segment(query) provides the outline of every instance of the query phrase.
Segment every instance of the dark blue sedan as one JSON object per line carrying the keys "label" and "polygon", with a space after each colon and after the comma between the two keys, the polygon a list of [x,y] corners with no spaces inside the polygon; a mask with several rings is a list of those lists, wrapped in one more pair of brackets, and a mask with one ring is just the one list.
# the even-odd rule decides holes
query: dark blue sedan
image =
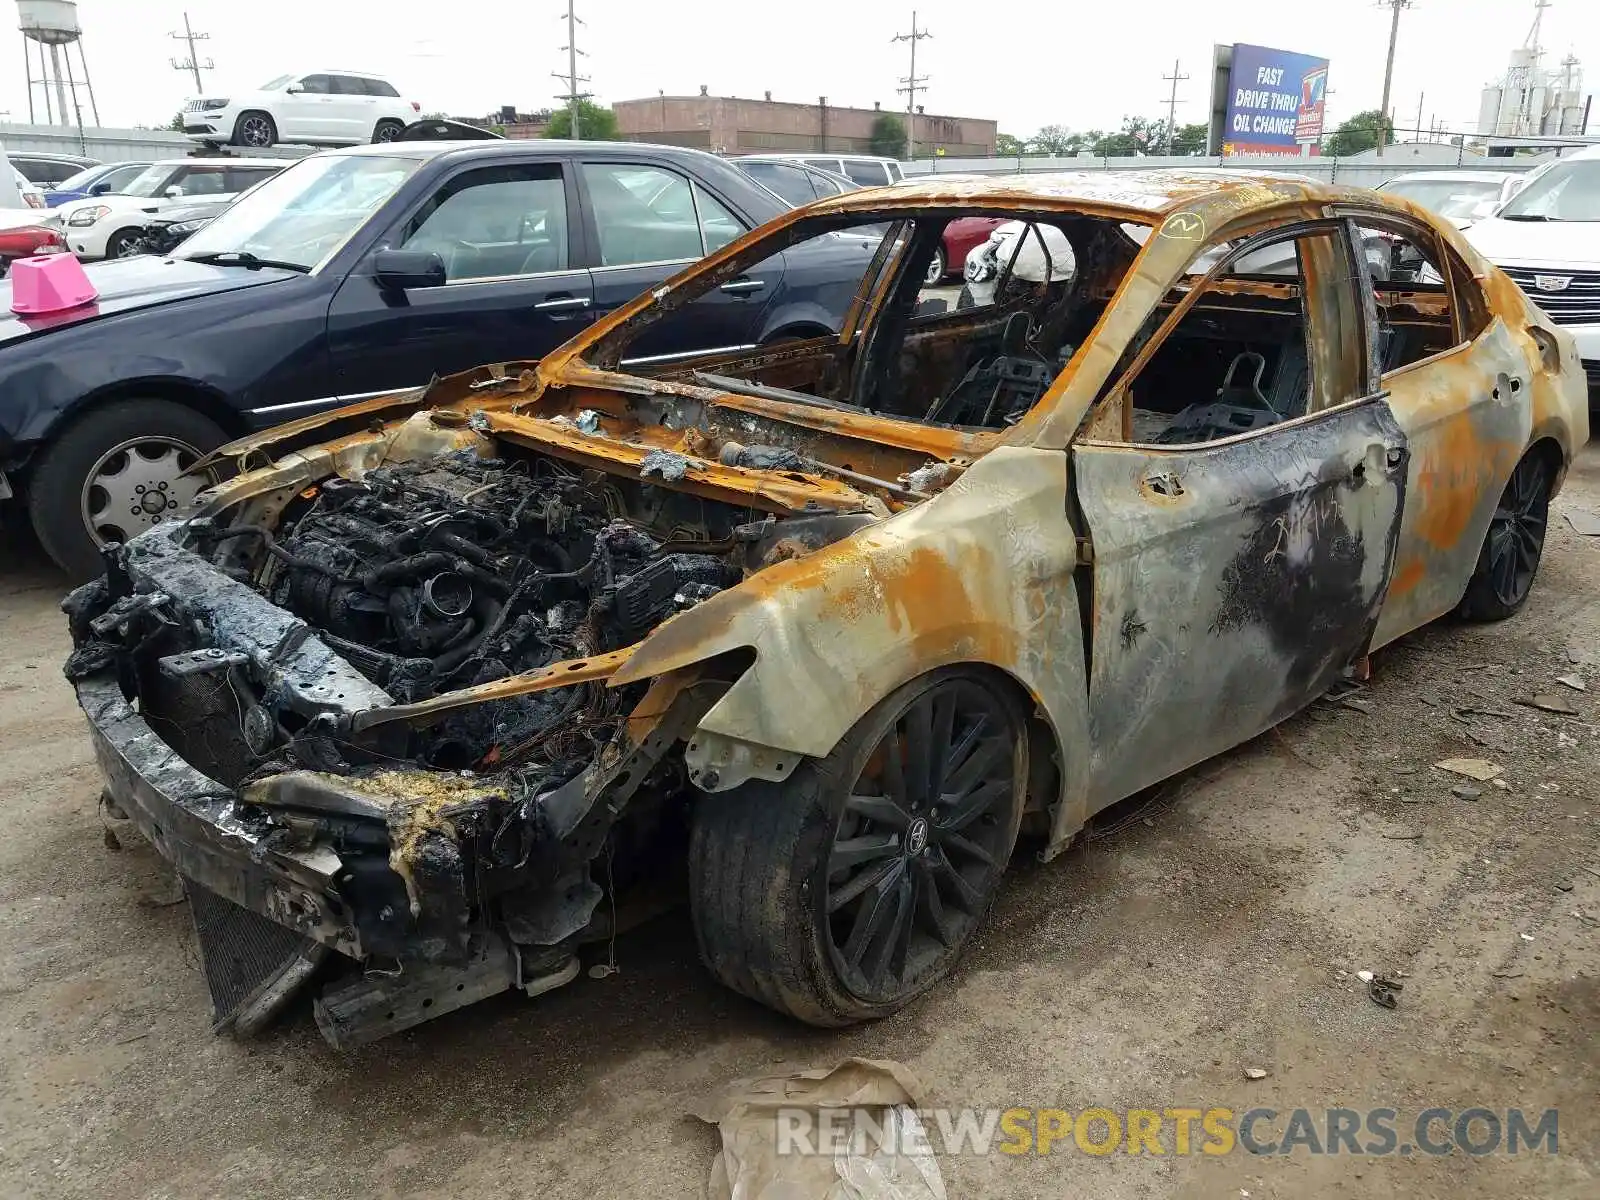
{"label": "dark blue sedan", "polygon": [[[540,358],[593,320],[789,207],[731,164],[696,150],[615,143],[493,140],[468,143],[400,142],[314,154],[258,187],[164,258],[146,257],[88,265],[98,301],[41,319],[11,316],[9,284],[0,284],[0,497],[23,500],[43,547],[73,576],[97,573],[99,545],[127,539],[183,505],[206,481],[183,472],[214,446],[248,431],[483,364]],[[840,233],[783,251],[657,326],[636,353],[651,360],[837,333],[877,242]]]}

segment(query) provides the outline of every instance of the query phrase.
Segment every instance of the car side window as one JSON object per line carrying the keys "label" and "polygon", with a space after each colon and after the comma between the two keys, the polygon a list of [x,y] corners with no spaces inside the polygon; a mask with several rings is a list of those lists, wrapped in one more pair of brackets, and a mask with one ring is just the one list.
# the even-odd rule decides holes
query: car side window
{"label": "car side window", "polygon": [[870,160],[860,159],[844,159],[843,163],[845,176],[863,186],[881,186],[890,183],[889,176],[884,164]]}
{"label": "car side window", "polygon": [[619,163],[584,163],[582,169],[600,245],[600,265],[606,267],[697,259],[705,253],[691,183],[683,176],[659,167]]}
{"label": "car side window", "polygon": [[1374,284],[1378,313],[1378,359],[1383,373],[1398,370],[1451,348],[1477,334],[1486,323],[1487,307],[1481,300],[1477,307],[1483,318],[1470,333],[1463,326],[1474,323],[1469,316],[1459,329],[1443,246],[1432,231],[1399,218],[1360,217],[1354,222]]}
{"label": "car side window", "polygon": [[365,96],[369,94],[364,80],[358,77],[342,75],[335,75],[330,77],[333,93],[338,95],[355,96]]}
{"label": "car side window", "polygon": [[324,95],[333,93],[331,76],[319,74],[305,76],[300,81],[301,92],[308,94]]}
{"label": "car side window", "polygon": [[741,165],[747,174],[794,206],[810,203],[816,198],[810,175],[801,168],[788,163],[772,162],[750,162]]}
{"label": "car side window", "polygon": [[693,186],[694,197],[703,236],[703,253],[708,254],[720,249],[746,232],[744,224],[702,186],[696,182]]}
{"label": "car side window", "polygon": [[386,98],[399,98],[399,93],[395,87],[386,81],[369,77],[362,77],[359,81],[362,85],[367,95]]}
{"label": "car side window", "polygon": [[488,167],[463,173],[444,184],[407,225],[400,244],[401,248],[436,252],[445,260],[448,283],[561,271],[569,267],[568,211],[560,165],[545,165]]}
{"label": "car side window", "polygon": [[118,193],[146,170],[143,165],[132,165],[127,167],[119,168],[106,174],[99,182],[107,185],[109,192]]}
{"label": "car side window", "polygon": [[185,197],[227,194],[225,169],[220,167],[193,167],[184,169],[169,182],[168,187],[177,187]]}
{"label": "car side window", "polygon": [[1342,228],[1328,227],[1255,242],[1207,282],[1198,281],[1239,250],[1233,245],[1204,251],[1189,272],[1190,283],[1173,291],[1128,347],[1129,371],[1109,393],[1122,399],[1126,435],[1138,444],[1192,445],[1260,430],[1361,397],[1367,390],[1366,341],[1357,272]]}
{"label": "car side window", "polygon": [[836,174],[840,173],[841,164],[837,159],[817,158],[803,160],[807,165]]}
{"label": "car side window", "polygon": [[265,179],[278,173],[278,168],[260,167],[234,167],[227,171],[226,193],[235,194],[244,191]]}

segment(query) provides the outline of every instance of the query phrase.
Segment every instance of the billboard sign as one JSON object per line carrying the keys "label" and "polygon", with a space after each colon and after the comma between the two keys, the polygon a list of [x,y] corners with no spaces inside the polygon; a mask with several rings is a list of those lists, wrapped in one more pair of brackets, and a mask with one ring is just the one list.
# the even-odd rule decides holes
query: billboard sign
{"label": "billboard sign", "polygon": [[1327,59],[1247,44],[1235,44],[1232,51],[1223,136],[1223,155],[1273,155],[1296,156],[1318,154],[1323,128],[1329,64]]}

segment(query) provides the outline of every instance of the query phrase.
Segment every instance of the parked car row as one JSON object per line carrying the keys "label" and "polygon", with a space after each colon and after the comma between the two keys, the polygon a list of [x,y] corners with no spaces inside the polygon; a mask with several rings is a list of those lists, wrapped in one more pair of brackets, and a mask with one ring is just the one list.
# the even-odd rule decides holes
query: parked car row
{"label": "parked car row", "polygon": [[[57,562],[80,578],[98,570],[98,545],[131,537],[195,494],[204,479],[181,474],[211,448],[237,435],[487,362],[537,359],[583,327],[748,231],[784,213],[790,206],[723,158],[672,147],[493,139],[474,143],[406,141],[326,152],[296,162],[260,183],[164,258],[143,256],[87,266],[97,303],[41,321],[0,314],[0,476],[27,505],[41,543]],[[840,235],[775,255],[653,331],[636,350],[654,360],[837,333],[880,238]],[[101,197],[64,209],[68,239],[142,225],[144,197]],[[184,167],[233,172],[283,166],[199,160]],[[155,165],[141,191],[160,196],[169,180]]]}

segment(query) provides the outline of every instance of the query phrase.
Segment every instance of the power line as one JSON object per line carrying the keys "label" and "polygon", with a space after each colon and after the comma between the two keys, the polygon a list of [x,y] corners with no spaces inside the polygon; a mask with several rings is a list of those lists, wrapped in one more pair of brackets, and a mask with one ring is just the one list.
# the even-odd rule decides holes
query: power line
{"label": "power line", "polygon": [[184,16],[184,32],[170,32],[170,38],[184,41],[188,48],[188,58],[181,60],[174,58],[169,60],[173,69],[192,72],[197,96],[204,92],[204,87],[200,73],[202,69],[214,70],[214,61],[208,57],[202,63],[197,55],[195,45],[197,41],[209,40],[209,33],[192,31],[189,16],[185,11]]}
{"label": "power line", "polygon": [[1389,109],[1400,15],[1401,9],[1412,7],[1414,0],[1379,0],[1392,9],[1392,17],[1378,126],[1376,154],[1382,158],[1387,137],[1385,123],[1390,121]]}
{"label": "power line", "polygon": [[568,54],[569,69],[566,75],[552,71],[553,77],[564,80],[568,87],[567,92],[557,95],[556,99],[564,99],[569,103],[570,119],[570,137],[575,140],[581,138],[580,102],[591,97],[592,93],[580,92],[578,88],[580,83],[590,82],[590,77],[578,75],[577,59],[580,55],[587,57],[586,53],[577,48],[576,26],[585,23],[575,16],[574,0],[568,0],[566,18],[568,44],[560,48]]}
{"label": "power line", "polygon": [[1167,124],[1166,153],[1171,155],[1175,142],[1175,114],[1178,101],[1177,94],[1178,84],[1189,79],[1190,75],[1181,73],[1181,60],[1175,60],[1173,75],[1161,77],[1166,81],[1171,82],[1172,86],[1168,103],[1169,109],[1169,119]]}
{"label": "power line", "polygon": [[924,86],[928,80],[927,76],[918,77],[916,73],[916,42],[933,37],[931,33],[918,27],[917,12],[913,10],[912,28],[910,34],[898,34],[891,40],[897,42],[910,42],[910,64],[908,76],[901,79],[901,85],[895,90],[908,94],[907,125],[907,160],[914,160],[916,148],[915,128],[916,110],[915,96],[918,90],[926,90]]}

